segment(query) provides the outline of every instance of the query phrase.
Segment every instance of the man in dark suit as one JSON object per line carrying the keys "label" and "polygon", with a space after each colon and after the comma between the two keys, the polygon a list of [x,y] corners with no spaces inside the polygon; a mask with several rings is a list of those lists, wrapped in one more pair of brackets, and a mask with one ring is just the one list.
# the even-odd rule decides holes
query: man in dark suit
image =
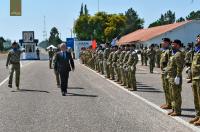
{"label": "man in dark suit", "polygon": [[63,43],[60,45],[60,49],[61,51],[56,54],[55,60],[57,64],[57,67],[56,65],[55,70],[57,70],[60,76],[61,84],[61,91],[63,96],[66,96],[67,92],[68,84],[69,73],[72,69],[73,72],[75,69],[75,67],[73,59],[71,55],[72,54],[67,51],[66,45],[67,44]]}

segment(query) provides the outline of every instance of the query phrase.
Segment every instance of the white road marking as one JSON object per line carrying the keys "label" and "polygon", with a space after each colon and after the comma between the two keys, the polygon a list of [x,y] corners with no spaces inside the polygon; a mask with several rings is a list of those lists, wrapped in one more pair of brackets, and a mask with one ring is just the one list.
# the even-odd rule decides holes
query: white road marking
{"label": "white road marking", "polygon": [[[0,84],[0,86],[1,86],[8,81],[9,77],[9,76],[3,80]],[[33,63],[34,62],[30,62],[28,63],[27,63],[23,65],[21,65],[21,68],[28,66],[28,65]]]}
{"label": "white road marking", "polygon": [[[111,83],[115,85],[126,92],[134,96],[142,101],[146,103],[157,110],[165,114],[169,113],[168,112],[167,110],[164,110],[160,108],[160,107],[144,98],[140,96],[139,95],[132,92],[127,89],[126,89],[120,85],[115,82],[111,81],[112,80],[107,79],[102,75],[91,69],[86,66],[81,64],[81,65],[85,67],[96,74],[105,79]],[[186,121],[179,117],[176,117],[168,116],[174,119],[180,123],[181,123],[186,126],[190,128],[191,129],[196,132],[200,132],[200,129],[197,127],[190,124]],[[145,70],[142,68],[141,68],[141,69]]]}

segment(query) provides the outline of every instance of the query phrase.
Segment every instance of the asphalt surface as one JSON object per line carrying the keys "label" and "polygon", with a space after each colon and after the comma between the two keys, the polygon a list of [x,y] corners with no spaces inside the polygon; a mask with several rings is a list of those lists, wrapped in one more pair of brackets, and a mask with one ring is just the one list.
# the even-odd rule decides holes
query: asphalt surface
{"label": "asphalt surface", "polygon": [[[70,74],[69,87],[69,94],[65,97],[61,96],[60,89],[56,87],[56,83],[53,71],[54,70],[48,69],[48,62],[44,59],[40,61],[28,61],[22,62],[21,85],[21,91],[16,91],[14,86],[13,90],[7,87],[7,82],[0,86],[1,91],[0,94],[0,132],[170,132],[174,131],[179,132],[189,132],[193,130],[185,125],[170,117],[164,113],[157,110],[143,101],[123,90],[91,70],[80,64],[76,61],[76,70]],[[138,88],[138,92],[133,92],[158,105],[163,104],[163,93],[160,84],[160,79],[159,74],[149,74],[146,67],[137,66],[139,67],[137,74]],[[183,108],[186,109],[182,112],[187,116],[180,117],[188,121],[194,113],[193,110],[193,102],[191,88],[183,88]],[[4,68],[6,60],[1,58],[0,65],[0,84],[8,75],[8,71]]]}

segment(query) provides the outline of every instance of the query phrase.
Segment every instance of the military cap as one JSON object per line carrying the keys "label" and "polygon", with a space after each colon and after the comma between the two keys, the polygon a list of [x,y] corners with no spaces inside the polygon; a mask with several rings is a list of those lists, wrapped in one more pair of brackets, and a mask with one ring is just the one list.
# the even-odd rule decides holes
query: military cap
{"label": "military cap", "polygon": [[172,41],[168,38],[162,38],[162,40],[167,42],[171,42]]}
{"label": "military cap", "polygon": [[182,44],[180,40],[177,39],[175,40],[171,43],[175,43],[181,46],[181,44]]}

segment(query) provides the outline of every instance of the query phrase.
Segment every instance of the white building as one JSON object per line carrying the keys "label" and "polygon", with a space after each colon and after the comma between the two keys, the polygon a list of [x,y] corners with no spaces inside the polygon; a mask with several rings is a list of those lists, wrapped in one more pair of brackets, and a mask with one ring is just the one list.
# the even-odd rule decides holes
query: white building
{"label": "white building", "polygon": [[126,35],[121,38],[118,42],[119,45],[134,44],[135,44],[139,47],[140,45],[147,46],[151,45],[152,44],[160,44],[160,43],[164,37],[170,38],[172,40],[177,39],[181,40],[184,45],[186,45],[189,43],[194,42],[196,41],[196,37],[199,33],[200,35],[200,20],[192,20],[188,21],[177,23],[160,26],[150,28],[146,29],[141,29]]}

